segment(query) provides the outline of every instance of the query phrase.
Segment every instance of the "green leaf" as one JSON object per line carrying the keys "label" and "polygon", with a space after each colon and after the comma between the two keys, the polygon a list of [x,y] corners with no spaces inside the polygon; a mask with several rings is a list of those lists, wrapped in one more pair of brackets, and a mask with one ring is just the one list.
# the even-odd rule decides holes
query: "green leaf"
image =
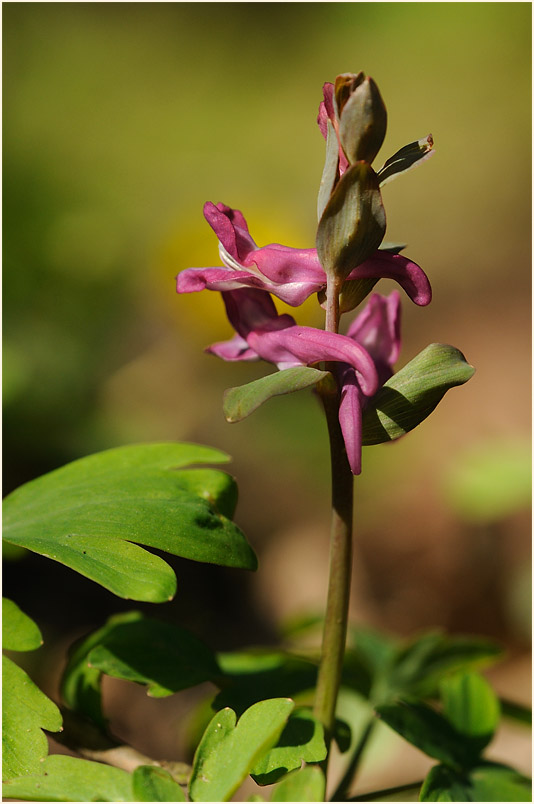
{"label": "green leaf", "polygon": [[502,648],[492,641],[483,638],[460,636],[450,637],[439,632],[430,632],[421,636],[398,649],[388,672],[388,686],[391,694],[408,694],[420,697],[429,697],[437,693],[440,680],[445,676],[461,670],[466,671],[486,666],[502,657]]}
{"label": "green leaf", "polygon": [[9,779],[19,776],[42,773],[42,759],[48,754],[48,743],[42,729],[55,732],[61,730],[62,719],[58,708],[33,682],[25,672],[8,658],[3,655],[2,698],[3,779]]}
{"label": "green leaf", "polygon": [[225,473],[210,469],[183,469],[187,465],[219,462],[229,460],[226,455],[215,450],[191,444],[151,444],[117,448],[78,460],[22,486],[4,500],[4,538],[62,563],[100,584],[121,597],[153,602],[163,602],[174,597],[176,585],[175,574],[164,560],[141,548],[134,542],[194,560],[255,570],[258,562],[240,530],[230,521],[236,501],[235,481]]}
{"label": "green leaf", "polygon": [[301,708],[292,712],[286,725],[280,736],[277,744],[266,753],[250,772],[257,784],[262,785],[272,784],[288,772],[301,767],[302,761],[309,763],[319,762],[325,759],[327,755],[323,726],[313,716],[309,710]]}
{"label": "green leaf", "polygon": [[150,697],[164,697],[206,681],[215,681],[220,678],[221,672],[212,650],[186,629],[150,618],[141,617],[113,623],[102,636],[98,644],[91,649],[88,655],[88,662],[90,666],[109,676],[147,685]]}
{"label": "green leaf", "polygon": [[228,389],[224,392],[223,401],[223,409],[225,417],[228,422],[233,423],[243,420],[257,409],[262,403],[275,396],[290,393],[304,389],[314,385],[330,373],[305,366],[300,366],[276,372],[244,385]]}
{"label": "green leaf", "polygon": [[378,172],[378,176],[381,187],[382,186],[393,179],[412,168],[417,166],[434,154],[433,147],[433,139],[431,134],[426,137],[410,143],[402,148],[386,161],[382,167]]}
{"label": "green leaf", "polygon": [[363,445],[377,444],[398,438],[411,430],[423,421],[434,409],[449,389],[467,382],[474,373],[474,368],[468,364],[460,351],[449,345],[431,344],[399,371],[391,377],[370,401],[363,414]]}
{"label": "green leaf", "polygon": [[377,715],[388,725],[414,746],[418,748],[429,756],[436,758],[445,764],[454,767],[460,767],[469,766],[478,755],[478,747],[475,742],[461,734],[450,724],[448,720],[429,706],[419,701],[413,700],[399,700],[398,702],[381,705],[375,708]]}
{"label": "green leaf", "polygon": [[317,206],[318,219],[319,221],[333,189],[338,175],[339,149],[339,142],[333,126],[330,120],[327,120],[327,128],[326,149],[325,162],[319,190]]}
{"label": "green leaf", "polygon": [[315,687],[317,678],[317,663],[283,651],[260,648],[251,648],[241,651],[217,654],[217,659],[225,677],[224,685],[213,703],[217,707],[229,706],[240,713],[256,702],[265,698],[293,697],[297,694]]}
{"label": "green leaf", "polygon": [[162,801],[166,802],[187,801],[184,792],[180,786],[167,771],[159,767],[145,765],[137,767],[132,774],[133,800],[137,802],[157,802]]}
{"label": "green leaf", "polygon": [[357,162],[346,170],[331,195],[318,225],[316,245],[321,264],[327,275],[343,279],[356,267],[367,259],[379,247],[385,232],[386,220],[376,174],[366,162]]}
{"label": "green leaf", "polygon": [[325,791],[325,779],[324,774],[319,766],[305,766],[305,767],[290,774],[274,788],[271,801],[276,802],[319,802],[324,801]]}
{"label": "green leaf", "polygon": [[246,710],[236,725],[236,713],[227,708],[216,714],[208,726],[195,754],[189,789],[192,801],[228,801],[261,756],[276,743],[294,706],[293,700],[278,698],[259,702]]}
{"label": "green leaf", "polygon": [[532,800],[531,781],[514,770],[503,765],[487,762],[473,768],[466,773],[458,773],[441,765],[433,767],[428,774],[421,790],[420,801],[493,802],[519,802]]}
{"label": "green leaf", "polygon": [[458,732],[474,739],[479,746],[481,752],[491,740],[498,725],[500,717],[500,708],[498,699],[490,685],[484,677],[476,673],[458,673],[442,680],[440,687],[441,698],[443,705],[443,713]]}
{"label": "green leaf", "polygon": [[40,631],[36,624],[25,614],[21,610],[14,602],[6,598],[2,598],[2,645],[4,649],[15,651],[30,651],[39,648],[43,642]]}
{"label": "green leaf", "polygon": [[506,699],[500,698],[500,707],[502,716],[523,724],[526,725],[531,726],[532,722],[532,711],[530,707],[510,701]]}
{"label": "green leaf", "polygon": [[3,785],[3,795],[8,798],[35,801],[104,801],[111,802],[132,801],[132,776],[123,770],[99,763],[67,756],[54,755],[46,758],[40,767],[41,774],[13,779]]}

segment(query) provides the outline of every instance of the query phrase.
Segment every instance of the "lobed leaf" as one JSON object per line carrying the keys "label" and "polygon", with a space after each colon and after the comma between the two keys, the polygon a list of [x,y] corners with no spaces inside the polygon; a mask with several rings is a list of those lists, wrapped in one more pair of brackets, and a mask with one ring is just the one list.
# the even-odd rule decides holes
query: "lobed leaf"
{"label": "lobed leaf", "polygon": [[88,664],[106,675],[147,685],[150,697],[164,697],[201,683],[220,679],[221,673],[213,651],[192,633],[181,627],[141,616],[137,619],[132,618],[125,622],[115,622],[88,654]]}
{"label": "lobed leaf", "polygon": [[133,800],[132,777],[126,771],[100,763],[61,755],[53,755],[46,758],[40,766],[40,774],[13,779],[3,784],[3,793],[6,798],[34,801],[92,801],[117,802]]}
{"label": "lobed leaf", "polygon": [[292,712],[276,745],[267,752],[255,765],[251,771],[251,775],[258,785],[272,784],[291,771],[301,767],[303,761],[309,763],[319,762],[325,759],[327,755],[323,726],[312,714],[309,710],[302,708]]}
{"label": "lobed leaf", "polygon": [[393,694],[408,694],[420,697],[429,697],[437,693],[440,680],[453,672],[470,670],[486,666],[502,657],[502,648],[492,641],[478,637],[456,636],[450,637],[439,632],[426,633],[405,645],[398,648],[392,659],[388,673],[388,687]]}
{"label": "lobed leaf", "polygon": [[293,700],[278,698],[259,702],[247,709],[236,724],[236,713],[230,709],[225,709],[215,715],[207,728],[195,754],[189,788],[190,796],[193,801],[227,801],[244,780],[261,756],[276,743],[294,706]]}
{"label": "lobed leaf", "polygon": [[460,351],[449,345],[431,344],[386,382],[369,402],[363,413],[363,445],[370,445],[382,443],[398,438],[411,430],[423,421],[434,409],[449,389],[467,382],[474,374],[474,368],[468,364]]}
{"label": "lobed leaf", "polygon": [[312,386],[328,375],[328,372],[304,366],[300,366],[276,372],[244,385],[228,389],[224,392],[223,401],[223,409],[226,420],[231,423],[240,421],[247,417],[266,401],[275,396],[295,392]]}
{"label": "lobed leaf", "polygon": [[428,755],[437,759],[445,764],[454,768],[460,768],[471,765],[479,753],[477,742],[458,732],[446,718],[427,705],[417,700],[400,700],[394,703],[383,704],[376,707],[378,717],[413,745]]}
{"label": "lobed leaf", "polygon": [[4,649],[15,651],[30,651],[39,648],[43,642],[40,631],[36,624],[12,601],[6,598],[2,598],[2,645]]}
{"label": "lobed leaf", "polygon": [[275,787],[270,801],[277,802],[319,802],[324,801],[325,791],[325,779],[324,774],[320,767],[311,765],[303,768],[290,774]]}
{"label": "lobed leaf", "polygon": [[42,774],[42,761],[48,752],[48,743],[42,729],[55,732],[61,730],[62,718],[58,708],[33,682],[25,672],[7,657],[3,655],[2,696],[3,779],[9,779],[30,774]]}
{"label": "lobed leaf", "polygon": [[459,773],[442,765],[434,766],[428,774],[423,784],[420,795],[420,801],[446,801],[467,802],[471,801],[486,802],[519,802],[532,800],[531,781],[511,768],[494,763],[484,762],[466,772]]}
{"label": "lobed leaf", "polygon": [[213,705],[219,707],[228,706],[240,713],[253,704],[264,698],[292,697],[304,691],[314,688],[316,684],[318,667],[316,662],[279,650],[250,648],[240,651],[218,654],[217,659],[225,678],[224,684]]}
{"label": "lobed leaf", "polygon": [[234,480],[225,473],[211,469],[183,469],[187,465],[228,461],[228,456],[216,450],[196,445],[171,443],[130,446],[109,450],[78,460],[22,486],[4,500],[4,538],[66,565],[122,597],[160,603],[174,597],[177,581],[173,571],[164,560],[141,548],[140,544],[194,560],[255,570],[258,561],[241,532],[231,521],[237,494]]}
{"label": "lobed leaf", "polygon": [[167,771],[162,768],[153,766],[146,765],[137,767],[133,772],[132,777],[133,801],[138,802],[167,802],[186,801],[185,793],[180,786]]}
{"label": "lobed leaf", "polygon": [[491,740],[500,720],[500,708],[499,701],[489,682],[478,673],[458,673],[443,679],[440,685],[440,695],[443,706],[443,713],[459,733],[481,740],[481,751]]}

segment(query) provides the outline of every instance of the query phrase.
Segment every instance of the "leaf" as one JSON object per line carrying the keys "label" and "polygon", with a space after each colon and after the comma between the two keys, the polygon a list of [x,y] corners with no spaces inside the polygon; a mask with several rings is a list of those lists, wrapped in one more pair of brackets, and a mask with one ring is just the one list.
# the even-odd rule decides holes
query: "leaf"
{"label": "leaf", "polygon": [[213,651],[194,635],[184,628],[139,615],[138,619],[129,618],[126,622],[114,622],[102,636],[98,644],[91,649],[88,655],[88,662],[90,666],[109,676],[147,685],[150,697],[164,697],[206,681],[214,681],[220,678],[221,672]]}
{"label": "leaf", "polygon": [[48,743],[42,729],[55,732],[61,730],[62,719],[58,708],[33,682],[25,672],[8,658],[3,655],[2,700],[2,711],[3,729],[2,733],[3,751],[3,778],[8,779],[29,774],[42,774],[42,759],[48,754]]}
{"label": "leaf", "polygon": [[400,700],[394,703],[383,704],[376,707],[376,713],[384,722],[402,736],[406,740],[429,756],[436,758],[445,764],[454,767],[460,767],[469,766],[478,755],[477,746],[475,742],[456,731],[446,718],[424,703],[414,700]]}
{"label": "leaf", "polygon": [[357,162],[346,170],[332,193],[319,222],[316,242],[318,254],[321,264],[327,275],[343,279],[356,267],[367,259],[379,247],[385,232],[386,220],[376,174],[366,162]]}
{"label": "leaf", "polygon": [[325,777],[320,767],[316,766],[305,766],[305,767],[290,774],[274,788],[271,801],[276,802],[319,802],[324,801],[325,791]]}
{"label": "leaf", "polygon": [[500,700],[500,704],[502,716],[523,724],[526,725],[531,726],[532,722],[532,711],[530,707],[501,698]]}
{"label": "leaf", "polygon": [[322,724],[317,721],[309,710],[301,708],[292,712],[283,731],[276,745],[268,751],[252,769],[251,774],[256,783],[260,785],[272,784],[288,772],[301,767],[302,761],[309,763],[319,762],[325,759],[327,755],[327,750],[324,738],[324,730]]}
{"label": "leaf", "polygon": [[446,801],[467,802],[471,801],[486,802],[519,802],[532,800],[531,781],[514,770],[503,765],[486,762],[468,771],[460,774],[442,765],[434,766],[427,775],[421,790],[420,801]]}
{"label": "leaf", "polygon": [[263,403],[274,396],[295,392],[314,385],[330,373],[305,366],[300,366],[276,372],[244,385],[228,389],[224,392],[223,401],[223,409],[225,417],[228,422],[233,423],[243,420],[257,409]]}
{"label": "leaf", "polygon": [[297,694],[315,687],[317,678],[318,667],[316,662],[279,650],[250,648],[242,651],[217,654],[217,659],[225,677],[224,685],[214,702],[215,707],[229,706],[240,713],[253,704],[265,698],[293,697]]}
{"label": "leaf", "polygon": [[133,801],[140,802],[157,802],[162,801],[166,802],[187,801],[184,792],[180,786],[167,771],[159,767],[145,765],[137,767],[132,774]]}
{"label": "leaf", "polygon": [[25,614],[21,610],[14,602],[6,598],[2,598],[2,645],[4,649],[15,651],[30,651],[39,648],[43,642],[40,631],[36,624]]}
{"label": "leaf", "polygon": [[369,402],[363,414],[363,445],[377,444],[398,438],[411,430],[423,421],[434,409],[449,388],[466,383],[474,373],[474,368],[468,364],[460,351],[449,345],[431,344],[386,382]]}
{"label": "leaf", "polygon": [[440,680],[446,675],[462,670],[466,671],[485,666],[502,657],[502,648],[492,641],[477,637],[456,636],[450,637],[439,632],[430,632],[423,635],[398,649],[388,673],[388,684],[391,694],[408,694],[420,697],[428,697],[436,694]]}
{"label": "leaf", "polygon": [[132,777],[126,771],[96,762],[60,755],[53,755],[46,758],[40,767],[41,774],[23,777],[11,780],[3,785],[3,793],[6,798],[36,801],[105,801],[109,802],[132,801]]}
{"label": "leaf", "polygon": [[24,485],[8,496],[4,502],[4,538],[66,565],[122,597],[153,602],[163,602],[174,597],[176,586],[175,574],[163,559],[139,547],[135,542],[194,560],[255,570],[258,562],[240,530],[230,521],[236,501],[235,481],[225,473],[211,469],[184,469],[186,465],[227,461],[228,457],[221,452],[197,445],[168,443],[121,447],[82,458]]}
{"label": "leaf", "polygon": [[381,187],[382,186],[408,170],[421,164],[435,153],[433,150],[433,139],[430,133],[427,137],[410,143],[402,148],[386,161],[382,167],[378,172],[378,176]]}
{"label": "leaf", "polygon": [[474,739],[481,752],[491,740],[499,723],[500,715],[500,708],[498,699],[490,685],[484,677],[476,673],[458,673],[442,680],[440,687],[441,698],[443,705],[443,713],[456,730],[462,734]]}
{"label": "leaf", "polygon": [[294,706],[293,700],[278,698],[259,702],[245,711],[236,726],[236,713],[228,708],[217,713],[208,726],[195,754],[189,789],[191,800],[196,801],[227,801],[244,780],[260,757],[276,743]]}
{"label": "leaf", "polygon": [[317,206],[318,220],[320,219],[334,187],[338,174],[339,150],[339,142],[333,126],[330,120],[327,120],[327,126],[326,149],[325,162],[319,190]]}
{"label": "leaf", "polygon": [[100,727],[105,728],[107,721],[103,714],[101,698],[101,671],[89,665],[88,658],[90,651],[102,641],[110,630],[114,628],[116,624],[139,619],[142,615],[136,611],[112,616],[103,627],[80,639],[71,645],[68,655],[68,661],[61,680],[61,695],[64,702],[73,712],[81,714],[90,719]]}

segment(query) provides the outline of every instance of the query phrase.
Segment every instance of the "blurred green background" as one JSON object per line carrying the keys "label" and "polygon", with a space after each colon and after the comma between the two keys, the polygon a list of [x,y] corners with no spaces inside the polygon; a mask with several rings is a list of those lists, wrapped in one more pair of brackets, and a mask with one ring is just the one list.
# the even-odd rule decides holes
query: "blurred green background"
{"label": "blurred green background", "polygon": [[[434,302],[422,310],[405,298],[401,366],[432,341],[450,342],[462,350],[478,371],[468,385],[450,392],[430,419],[400,443],[364,450],[364,474],[356,482],[356,546],[353,617],[401,635],[431,626],[495,636],[521,657],[529,643],[530,363],[531,4],[493,3],[3,3],[4,149],[4,475],[5,491],[79,456],[120,444],[157,440],[193,440],[230,452],[241,495],[237,518],[261,557],[257,576],[177,561],[178,599],[155,613],[193,626],[219,648],[276,636],[277,625],[285,616],[321,608],[326,586],[329,490],[328,444],[319,406],[307,392],[274,400],[240,425],[226,425],[220,408],[223,390],[272,370],[264,365],[230,365],[202,353],[203,346],[231,335],[220,298],[212,292],[177,297],[173,277],[185,267],[219,265],[216,240],[201,213],[206,199],[242,209],[258,244],[314,245],[316,197],[325,147],[315,121],[323,83],[341,72],[363,70],[376,79],[389,111],[388,133],[377,166],[404,144],[433,133],[437,154],[428,163],[384,188],[389,240],[408,243],[405,253],[425,268],[433,286]],[[69,571],[35,556],[11,563],[3,587],[53,635],[95,625],[122,603]],[[322,312],[313,297],[296,314],[300,323],[322,326]],[[384,280],[376,289],[387,293],[394,285]]]}

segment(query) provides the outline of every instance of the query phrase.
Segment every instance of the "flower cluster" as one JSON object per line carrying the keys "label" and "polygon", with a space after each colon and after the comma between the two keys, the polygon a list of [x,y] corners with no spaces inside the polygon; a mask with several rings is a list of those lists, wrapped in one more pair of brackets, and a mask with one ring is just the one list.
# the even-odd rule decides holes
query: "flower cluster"
{"label": "flower cluster", "polygon": [[414,303],[423,307],[431,301],[431,288],[426,274],[416,263],[398,253],[403,248],[382,246],[385,224],[380,185],[417,164],[433,153],[431,136],[406,146],[389,159],[377,173],[371,165],[384,140],[387,119],[385,107],[375,82],[361,73],[339,75],[334,84],[325,83],[317,123],[327,142],[325,165],[319,193],[317,248],[297,249],[275,243],[260,247],[252,240],[244,214],[223,204],[205,203],[204,216],[219,240],[220,267],[188,268],[177,276],[177,293],[188,293],[206,289],[221,292],[229,320],[236,333],[230,340],[212,345],[206,350],[228,361],[266,360],[282,371],[301,366],[313,367],[324,363],[336,379],[339,408],[339,420],[352,473],[361,472],[362,415],[379,388],[391,378],[400,347],[400,294],[394,290],[389,297],[374,294],[343,335],[338,333],[338,317],[334,325],[324,330],[298,325],[291,315],[278,315],[272,296],[296,307],[316,292],[321,303],[330,303],[340,314],[357,306],[380,278],[394,279]]}

